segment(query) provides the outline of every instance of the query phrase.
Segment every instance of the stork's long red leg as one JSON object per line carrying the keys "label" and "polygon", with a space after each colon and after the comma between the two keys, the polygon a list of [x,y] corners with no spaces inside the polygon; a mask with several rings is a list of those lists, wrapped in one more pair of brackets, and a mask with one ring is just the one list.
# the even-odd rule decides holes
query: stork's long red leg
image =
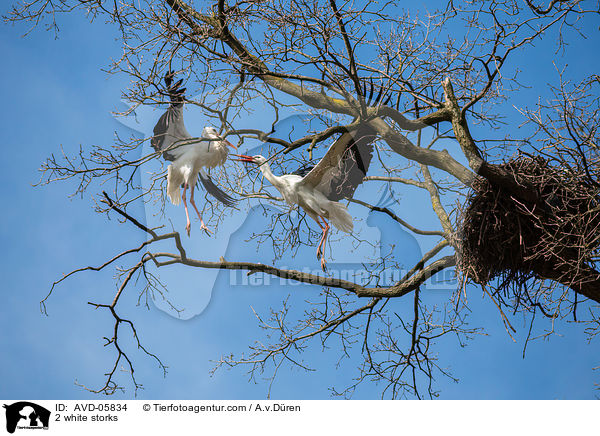
{"label": "stork's long red leg", "polygon": [[191,186],[191,191],[190,202],[195,210],[201,222],[201,229],[205,231],[208,234],[212,233],[210,231],[206,226],[196,205],[194,199],[194,185]]}
{"label": "stork's long red leg", "polygon": [[321,242],[321,250],[322,254],[321,259],[321,266],[323,271],[326,271],[325,260],[324,252],[325,248],[326,241],[330,227],[327,221],[323,218],[322,218],[325,225],[324,231]]}
{"label": "stork's long red leg", "polygon": [[320,258],[322,253],[321,250],[323,239],[323,238],[325,234],[325,228],[321,223],[319,220],[319,216],[315,217],[317,218],[314,218],[323,232],[319,243],[318,246],[316,254],[317,259],[319,259]]}
{"label": "stork's long red leg", "polygon": [[186,231],[189,237],[190,236],[191,226],[186,198],[187,183],[185,183],[183,189],[182,198],[184,205],[186,216],[187,222],[186,227]]}
{"label": "stork's long red leg", "polygon": [[326,263],[324,255],[324,246],[327,236],[330,227],[326,220],[321,216],[322,221],[323,219],[324,227],[319,220],[319,216],[315,219],[323,231],[323,234],[319,243],[317,250],[317,259],[320,259],[322,271],[326,271]]}

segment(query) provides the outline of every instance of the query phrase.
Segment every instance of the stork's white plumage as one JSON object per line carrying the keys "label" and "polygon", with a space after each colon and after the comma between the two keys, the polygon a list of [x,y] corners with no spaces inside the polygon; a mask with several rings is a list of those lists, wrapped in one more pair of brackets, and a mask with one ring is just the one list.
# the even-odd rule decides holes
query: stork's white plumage
{"label": "stork's white plumage", "polygon": [[348,212],[346,206],[337,201],[352,195],[365,176],[372,156],[374,133],[372,129],[366,125],[362,125],[355,133],[348,132],[343,134],[329,149],[323,158],[306,175],[292,174],[277,176],[272,172],[266,158],[261,155],[250,156],[244,155],[238,155],[239,161],[256,164],[266,179],[280,192],[287,203],[292,206],[299,206],[319,225],[323,232],[317,250],[317,258],[320,258],[321,266],[324,272],[326,263],[324,255],[324,248],[330,227],[327,219],[338,229],[347,233],[353,233],[353,222],[352,217]]}
{"label": "stork's white plumage", "polygon": [[[234,206],[235,200],[216,186],[204,169],[224,165],[228,155],[227,146],[237,148],[232,144],[219,136],[217,130],[212,127],[204,127],[201,138],[195,138],[190,135],[185,126],[183,118],[183,108],[185,88],[180,88],[182,79],[173,85],[172,80],[173,75],[169,73],[164,77],[171,100],[171,104],[165,113],[159,119],[154,129],[154,136],[151,142],[152,146],[156,151],[160,151],[165,159],[173,162],[168,166],[167,183],[167,193],[169,198],[174,205],[179,205],[181,196],[184,203],[187,221],[186,230],[190,236],[191,225],[186,198],[187,187],[191,188],[190,202],[195,210],[201,222],[201,229],[209,232],[194,201],[194,190],[199,177],[208,193],[227,206]],[[180,186],[184,186],[182,195]]]}

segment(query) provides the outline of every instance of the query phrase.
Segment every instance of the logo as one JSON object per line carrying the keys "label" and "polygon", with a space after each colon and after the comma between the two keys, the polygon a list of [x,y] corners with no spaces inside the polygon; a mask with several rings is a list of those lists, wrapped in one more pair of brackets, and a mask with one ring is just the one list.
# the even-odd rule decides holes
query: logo
{"label": "logo", "polygon": [[51,412],[43,407],[31,402],[21,401],[23,402],[17,402],[10,405],[2,405],[6,410],[6,428],[9,433],[14,433],[16,429],[48,429]]}

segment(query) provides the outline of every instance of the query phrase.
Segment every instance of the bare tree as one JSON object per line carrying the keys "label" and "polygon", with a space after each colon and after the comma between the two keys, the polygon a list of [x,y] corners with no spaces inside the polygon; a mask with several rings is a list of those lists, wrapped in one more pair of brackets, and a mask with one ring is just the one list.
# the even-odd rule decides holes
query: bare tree
{"label": "bare tree", "polygon": [[[51,157],[43,164],[43,183],[76,178],[80,194],[110,180],[114,190],[99,197],[98,213],[117,214],[149,237],[142,245],[125,249],[99,266],[80,268],[53,284],[52,288],[76,272],[103,269],[130,258],[130,266],[119,270],[119,289],[112,303],[92,303],[111,312],[116,324],[108,341],[118,354],[104,385],[91,391],[110,394],[121,388],[115,369],[125,361],[133,375],[134,365],[118,339],[127,327],[137,340],[134,322],[119,317],[119,297],[131,287],[162,292],[156,270],[179,264],[194,268],[232,269],[271,275],[314,285],[315,291],[301,319],[289,319],[286,302],[266,319],[256,314],[269,339],[252,346],[247,354],[220,359],[217,366],[246,366],[252,376],[265,372],[274,377],[282,364],[304,366],[298,356],[313,342],[327,345],[337,339],[342,358],[353,346],[361,351],[356,378],[335,393],[348,396],[361,382],[380,382],[383,397],[436,396],[433,380],[438,373],[451,377],[435,355],[435,344],[444,336],[456,337],[461,344],[480,330],[464,323],[468,307],[462,295],[469,281],[479,284],[497,307],[509,333],[514,330],[504,311],[541,312],[549,321],[548,334],[557,318],[582,315],[592,337],[599,329],[600,282],[597,267],[600,232],[600,190],[598,158],[598,76],[587,77],[580,85],[563,76],[547,103],[522,110],[525,127],[503,125],[505,100],[521,88],[517,69],[510,61],[514,54],[527,50],[552,31],[557,37],[557,51],[563,50],[569,38],[578,37],[579,23],[598,12],[598,3],[574,0],[538,4],[516,0],[449,2],[435,12],[407,11],[390,2],[288,1],[216,1],[211,4],[179,0],[110,1],[102,0],[28,0],[17,3],[7,19],[55,29],[62,13],[83,12],[92,19],[104,19],[120,29],[124,54],[112,64],[109,72],[131,76],[131,86],[123,93],[132,106],[165,104],[163,77],[168,70],[186,78],[188,94],[201,96],[186,103],[198,106],[219,127],[222,135],[240,144],[254,139],[269,144],[280,168],[313,160],[313,151],[325,148],[336,136],[365,122],[377,133],[376,155],[385,173],[368,175],[367,183],[418,187],[429,196],[432,208],[440,226],[434,229],[418,229],[390,209],[357,197],[349,200],[376,213],[384,213],[413,233],[435,239],[434,247],[395,284],[382,284],[378,279],[384,271],[396,269],[401,259],[385,257],[369,265],[369,277],[361,283],[235,259],[217,261],[189,258],[179,232],[148,228],[128,213],[128,205],[145,197],[164,202],[165,172],[155,172],[146,188],[137,183],[135,175],[160,153],[131,158],[151,138],[123,140],[111,146],[86,149],[76,156]],[[308,115],[307,135],[291,138],[239,125],[250,101],[261,98],[274,110],[273,127],[286,106],[280,95],[291,97],[297,109]],[[272,243],[275,256],[311,242],[317,235],[282,213],[257,240]],[[420,289],[432,276],[455,267],[461,281],[443,309],[427,305]],[[220,179],[222,187],[234,195],[276,201],[263,187],[260,180],[230,171]],[[398,315],[394,303],[412,297],[413,309],[410,318]],[[206,202],[215,227],[224,214],[219,205]],[[453,156],[443,147],[451,140],[462,152]],[[548,90],[542,86],[538,93],[546,99]],[[577,304],[587,305],[577,315]],[[167,241],[173,250],[163,251]]]}

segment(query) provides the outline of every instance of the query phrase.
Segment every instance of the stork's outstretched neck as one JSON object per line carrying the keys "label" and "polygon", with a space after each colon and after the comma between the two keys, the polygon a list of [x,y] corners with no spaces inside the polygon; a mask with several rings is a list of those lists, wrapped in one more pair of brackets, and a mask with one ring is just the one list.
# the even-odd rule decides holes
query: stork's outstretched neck
{"label": "stork's outstretched neck", "polygon": [[275,175],[272,171],[268,162],[266,160],[265,162],[260,164],[258,167],[259,169],[262,173],[265,178],[275,187],[279,189],[281,189],[282,185],[282,181],[280,177]]}

